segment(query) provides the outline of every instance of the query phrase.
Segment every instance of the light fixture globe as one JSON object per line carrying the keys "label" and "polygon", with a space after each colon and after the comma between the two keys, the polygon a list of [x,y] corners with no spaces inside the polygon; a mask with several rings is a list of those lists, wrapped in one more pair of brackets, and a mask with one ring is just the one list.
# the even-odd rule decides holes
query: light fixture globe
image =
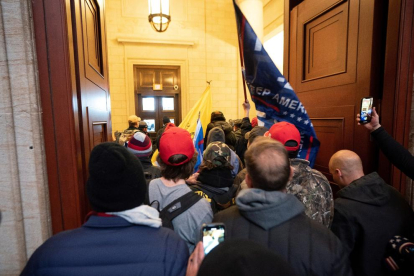
{"label": "light fixture globe", "polygon": [[148,18],[151,25],[157,32],[162,32],[166,31],[168,27],[171,20],[170,12],[169,7],[169,0],[150,0],[148,1],[149,7],[149,14]]}

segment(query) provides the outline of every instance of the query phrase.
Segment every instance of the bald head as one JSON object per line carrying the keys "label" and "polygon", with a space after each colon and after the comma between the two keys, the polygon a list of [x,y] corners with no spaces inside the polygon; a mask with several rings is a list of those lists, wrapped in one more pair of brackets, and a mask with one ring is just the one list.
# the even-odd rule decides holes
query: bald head
{"label": "bald head", "polygon": [[332,175],[334,180],[340,187],[344,187],[349,185],[353,181],[360,178],[360,177],[364,176],[362,162],[359,156],[355,152],[348,150],[340,150],[334,154],[331,158],[329,162],[329,170]]}

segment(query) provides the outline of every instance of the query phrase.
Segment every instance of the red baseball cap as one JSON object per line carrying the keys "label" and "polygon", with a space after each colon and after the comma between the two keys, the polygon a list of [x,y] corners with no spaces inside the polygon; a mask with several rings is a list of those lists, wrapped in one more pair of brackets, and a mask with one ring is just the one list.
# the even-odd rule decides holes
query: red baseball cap
{"label": "red baseball cap", "polygon": [[[264,135],[265,137],[269,137],[282,143],[285,147],[287,151],[295,151],[299,149],[300,145],[301,137],[299,131],[293,124],[286,122],[281,122],[274,124]],[[288,146],[285,144],[289,141],[294,141],[298,144],[295,146]]]}
{"label": "red baseball cap", "polygon": [[258,121],[257,117],[253,117],[255,118],[252,118],[251,122],[252,128],[258,125]]}
{"label": "red baseball cap", "polygon": [[[194,154],[195,150],[191,137],[190,133],[186,130],[176,127],[171,127],[163,133],[160,140],[159,147],[159,152],[161,160],[166,164],[173,166],[178,166],[188,162],[188,161],[192,159]],[[169,163],[168,159],[172,156],[177,154],[183,154],[188,158],[179,163],[175,164]]]}

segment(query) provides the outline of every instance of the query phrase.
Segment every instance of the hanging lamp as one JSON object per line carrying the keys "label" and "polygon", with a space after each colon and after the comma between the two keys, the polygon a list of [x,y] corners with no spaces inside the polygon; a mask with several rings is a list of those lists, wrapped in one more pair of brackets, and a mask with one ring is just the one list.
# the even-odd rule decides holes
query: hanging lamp
{"label": "hanging lamp", "polygon": [[150,0],[148,1],[149,7],[149,14],[148,18],[150,23],[154,30],[158,32],[162,32],[166,31],[168,27],[171,20],[169,5],[169,0]]}

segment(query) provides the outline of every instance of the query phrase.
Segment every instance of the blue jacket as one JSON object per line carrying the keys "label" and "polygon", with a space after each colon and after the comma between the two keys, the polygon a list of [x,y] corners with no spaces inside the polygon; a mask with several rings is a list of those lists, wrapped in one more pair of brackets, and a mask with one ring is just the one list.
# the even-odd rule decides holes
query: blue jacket
{"label": "blue jacket", "polygon": [[60,233],[50,238],[34,252],[23,271],[21,275],[74,275],[78,276],[85,275],[167,275],[185,275],[189,255],[187,245],[172,230],[165,228],[156,228],[140,225],[134,225],[119,217],[106,217],[92,216],[82,227]]}

